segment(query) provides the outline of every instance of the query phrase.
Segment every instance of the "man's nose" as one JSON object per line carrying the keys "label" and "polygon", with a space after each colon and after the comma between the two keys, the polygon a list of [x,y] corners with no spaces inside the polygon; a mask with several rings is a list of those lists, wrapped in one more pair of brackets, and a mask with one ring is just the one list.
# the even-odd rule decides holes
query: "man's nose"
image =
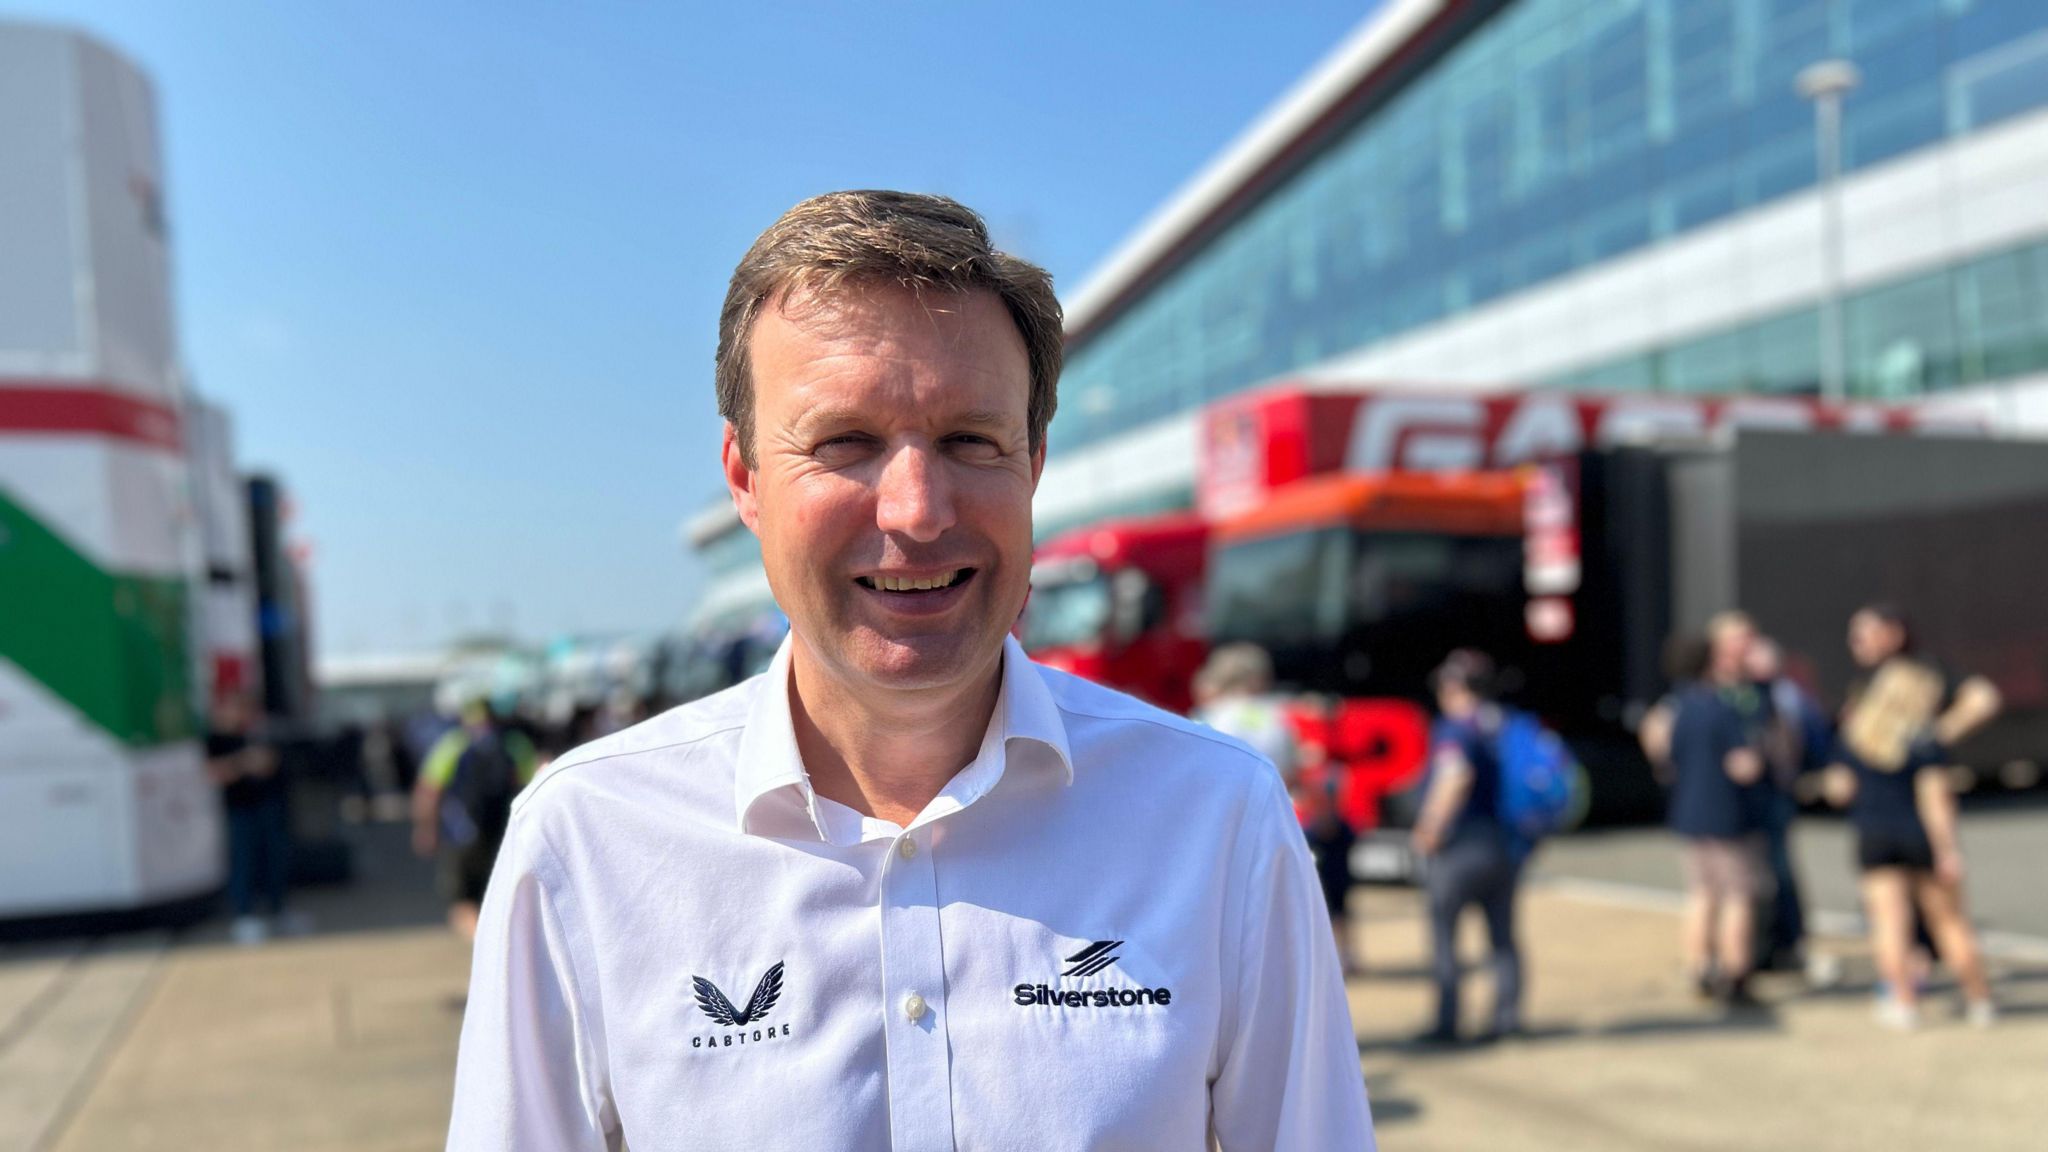
{"label": "man's nose", "polygon": [[955,516],[948,475],[933,445],[907,444],[896,447],[885,460],[877,494],[877,526],[886,533],[902,535],[922,543],[932,542],[954,525]]}

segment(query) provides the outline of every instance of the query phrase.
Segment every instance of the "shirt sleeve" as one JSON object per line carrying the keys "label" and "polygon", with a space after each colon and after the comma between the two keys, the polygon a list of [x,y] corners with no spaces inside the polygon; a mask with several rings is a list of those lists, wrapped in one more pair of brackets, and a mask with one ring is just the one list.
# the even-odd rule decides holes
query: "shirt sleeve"
{"label": "shirt sleeve", "polygon": [[522,733],[514,731],[508,736],[508,748],[512,753],[518,777],[518,782],[521,787],[531,783],[537,774],[539,766],[538,752],[532,740]]}
{"label": "shirt sleeve", "polygon": [[445,734],[434,743],[420,769],[420,779],[434,788],[446,789],[451,782],[467,741],[462,731],[458,729]]}
{"label": "shirt sleeve", "polygon": [[534,821],[515,821],[494,868],[480,916],[458,1057],[448,1152],[617,1152],[622,1136],[599,1054],[603,1051],[601,1015],[593,1001],[581,995],[565,922],[550,891],[550,857]]}
{"label": "shirt sleeve", "polygon": [[1375,1141],[1354,1029],[1327,913],[1304,838],[1275,782],[1264,778],[1255,788],[1238,866],[1245,877],[1232,903],[1239,909],[1234,988],[1223,1026],[1223,1055],[1211,1091],[1211,1128],[1223,1152],[1266,1148],[1282,1152],[1372,1152]]}

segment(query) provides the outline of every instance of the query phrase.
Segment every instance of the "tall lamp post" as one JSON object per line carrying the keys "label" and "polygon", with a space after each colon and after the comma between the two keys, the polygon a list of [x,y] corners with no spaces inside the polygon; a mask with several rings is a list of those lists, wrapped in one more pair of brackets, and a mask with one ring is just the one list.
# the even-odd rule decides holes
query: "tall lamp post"
{"label": "tall lamp post", "polygon": [[1819,183],[1823,202],[1823,284],[1820,303],[1820,360],[1822,397],[1830,403],[1841,403],[1845,398],[1844,344],[1841,303],[1842,241],[1840,198],[1841,107],[1844,96],[1859,84],[1860,72],[1848,60],[1832,59],[1815,63],[1800,71],[1796,81],[1799,94],[1814,102]]}

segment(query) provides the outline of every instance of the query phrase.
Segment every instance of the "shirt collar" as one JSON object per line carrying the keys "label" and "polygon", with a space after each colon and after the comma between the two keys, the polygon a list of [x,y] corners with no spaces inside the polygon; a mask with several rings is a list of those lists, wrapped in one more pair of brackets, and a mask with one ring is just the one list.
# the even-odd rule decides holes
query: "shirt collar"
{"label": "shirt collar", "polygon": [[[757,687],[739,744],[735,769],[736,822],[740,832],[773,837],[840,839],[831,831],[844,825],[819,807],[831,803],[814,794],[796,742],[790,707],[790,664],[794,632],[787,635]],[[1064,721],[1039,668],[1030,661],[1014,637],[1005,636],[1001,688],[977,757],[951,780],[915,823],[926,823],[969,805],[992,789],[1013,761],[1056,764],[1063,784],[1072,784],[1073,766]]]}

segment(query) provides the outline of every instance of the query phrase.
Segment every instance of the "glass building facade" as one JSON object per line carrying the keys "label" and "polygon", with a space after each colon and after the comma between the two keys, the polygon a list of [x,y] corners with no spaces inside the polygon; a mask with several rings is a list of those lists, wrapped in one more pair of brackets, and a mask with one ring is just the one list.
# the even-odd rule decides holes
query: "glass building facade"
{"label": "glass building facade", "polygon": [[[1851,172],[2048,104],[2048,0],[1518,0],[1498,6],[1421,74],[1324,145],[1314,157],[1071,350],[1054,440],[1067,451],[1811,187],[1816,170],[1813,111],[1794,86],[1801,69],[1829,56],[1854,60],[1863,80],[1844,105],[1844,165]],[[2035,247],[1862,294],[1847,309],[1853,388],[1893,396],[1908,381],[1919,391],[1992,377],[2043,356],[2044,266]],[[1639,389],[1811,391],[1817,334],[1810,309],[1574,376],[1567,384]]]}

